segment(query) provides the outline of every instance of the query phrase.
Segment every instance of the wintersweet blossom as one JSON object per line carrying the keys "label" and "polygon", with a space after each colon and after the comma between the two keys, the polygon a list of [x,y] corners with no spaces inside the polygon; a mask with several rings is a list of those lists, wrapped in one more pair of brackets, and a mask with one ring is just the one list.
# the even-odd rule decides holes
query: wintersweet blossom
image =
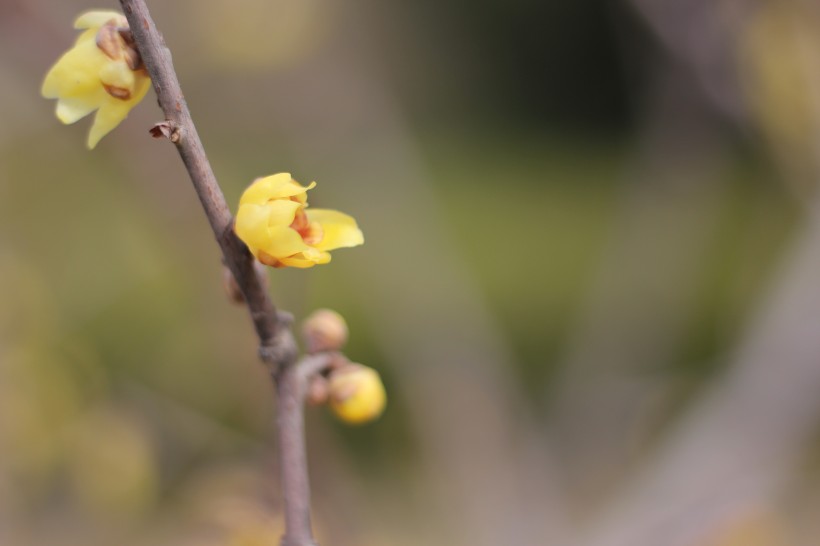
{"label": "wintersweet blossom", "polygon": [[74,23],[74,28],[84,30],[71,49],[62,56],[46,75],[41,92],[45,98],[57,99],[56,115],[62,123],[71,124],[97,110],[87,141],[88,148],[93,149],[99,140],[125,119],[132,108],[142,100],[150,86],[150,80],[132,40],[127,21],[122,14],[112,11],[91,11],[81,15]]}
{"label": "wintersweet blossom", "polygon": [[255,180],[245,191],[241,197],[235,223],[235,233],[244,242],[259,261],[269,266],[306,268],[330,262],[331,257],[328,251],[339,248],[358,246],[364,243],[363,235],[352,216],[333,210],[308,208],[307,191],[316,186],[315,181],[305,188],[293,179],[289,173],[280,173]]}
{"label": "wintersweet blossom", "polygon": [[378,372],[374,369],[358,364],[352,364],[343,368],[333,371],[329,377],[329,402],[331,410],[341,420],[350,424],[363,424],[378,418],[383,412],[386,406],[387,398],[385,389]]}

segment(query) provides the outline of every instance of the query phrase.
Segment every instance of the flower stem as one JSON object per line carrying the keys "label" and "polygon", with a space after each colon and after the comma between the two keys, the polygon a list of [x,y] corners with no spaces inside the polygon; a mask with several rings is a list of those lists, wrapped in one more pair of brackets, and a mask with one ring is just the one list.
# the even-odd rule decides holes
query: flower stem
{"label": "flower stem", "polygon": [[297,349],[290,327],[290,315],[278,312],[272,303],[253,265],[253,259],[247,248],[233,233],[233,217],[211,167],[185,101],[169,52],[143,0],[119,0],[128,21],[134,41],[152,81],[161,108],[166,118],[157,134],[168,136],[175,145],[186,168],[223,255],[224,262],[233,274],[245,299],[260,343],[259,356],[270,368],[277,390],[277,430],[280,458],[281,484],[286,527],[281,546],[315,546],[310,523],[310,495],[307,467],[303,413],[305,389],[305,381],[296,363]]}

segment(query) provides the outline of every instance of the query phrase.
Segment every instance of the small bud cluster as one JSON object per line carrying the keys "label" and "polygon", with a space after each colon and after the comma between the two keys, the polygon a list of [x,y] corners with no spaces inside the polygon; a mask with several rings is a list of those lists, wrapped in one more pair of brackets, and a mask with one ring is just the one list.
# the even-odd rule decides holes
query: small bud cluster
{"label": "small bud cluster", "polygon": [[[387,400],[385,388],[377,371],[364,365],[352,362],[340,354],[334,355],[326,371],[310,378],[307,388],[306,399],[310,405],[320,405],[327,404],[336,417],[349,424],[362,424],[375,420],[383,413]],[[313,313],[303,322],[302,333],[308,353],[331,352],[339,351],[348,340],[348,329],[343,317],[336,312],[328,309],[322,309]]]}

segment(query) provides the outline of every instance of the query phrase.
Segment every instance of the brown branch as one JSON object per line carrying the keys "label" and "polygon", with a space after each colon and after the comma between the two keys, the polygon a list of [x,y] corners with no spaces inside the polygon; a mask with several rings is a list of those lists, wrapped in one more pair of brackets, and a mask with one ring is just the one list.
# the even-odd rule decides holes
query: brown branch
{"label": "brown branch", "polygon": [[338,352],[328,351],[308,355],[301,358],[298,365],[300,380],[305,388],[310,379],[314,376],[331,369],[337,369],[345,364],[349,364],[349,360],[345,356]]}
{"label": "brown branch", "polygon": [[[277,430],[280,455],[280,469],[286,529],[281,546],[315,546],[310,525],[310,496],[307,469],[303,413],[305,388],[305,380],[296,364],[297,349],[290,327],[291,317],[286,314],[277,312],[255,270],[252,257],[247,248],[233,233],[233,218],[209,162],[191,117],[172,63],[171,56],[143,0],[120,0],[138,50],[151,79],[166,120],[157,126],[151,133],[166,136],[174,143],[187,170],[223,255],[224,262],[233,274],[247,304],[260,344],[259,357],[270,366],[277,392]],[[316,358],[307,357],[311,363]]]}

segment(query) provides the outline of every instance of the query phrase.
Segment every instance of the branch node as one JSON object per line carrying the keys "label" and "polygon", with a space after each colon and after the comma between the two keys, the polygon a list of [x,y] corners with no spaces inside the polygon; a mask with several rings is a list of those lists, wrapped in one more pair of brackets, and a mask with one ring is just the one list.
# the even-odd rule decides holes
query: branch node
{"label": "branch node", "polygon": [[166,121],[160,122],[154,125],[149,131],[153,138],[168,138],[173,143],[179,142],[181,135],[181,130],[173,121],[167,120]]}
{"label": "branch node", "polygon": [[278,377],[282,370],[295,362],[297,357],[297,350],[291,334],[289,330],[282,328],[273,338],[260,345],[258,352],[260,359],[271,368],[274,377]]}
{"label": "branch node", "polygon": [[294,321],[294,315],[288,311],[277,310],[277,321],[282,327],[287,328],[291,327]]}

